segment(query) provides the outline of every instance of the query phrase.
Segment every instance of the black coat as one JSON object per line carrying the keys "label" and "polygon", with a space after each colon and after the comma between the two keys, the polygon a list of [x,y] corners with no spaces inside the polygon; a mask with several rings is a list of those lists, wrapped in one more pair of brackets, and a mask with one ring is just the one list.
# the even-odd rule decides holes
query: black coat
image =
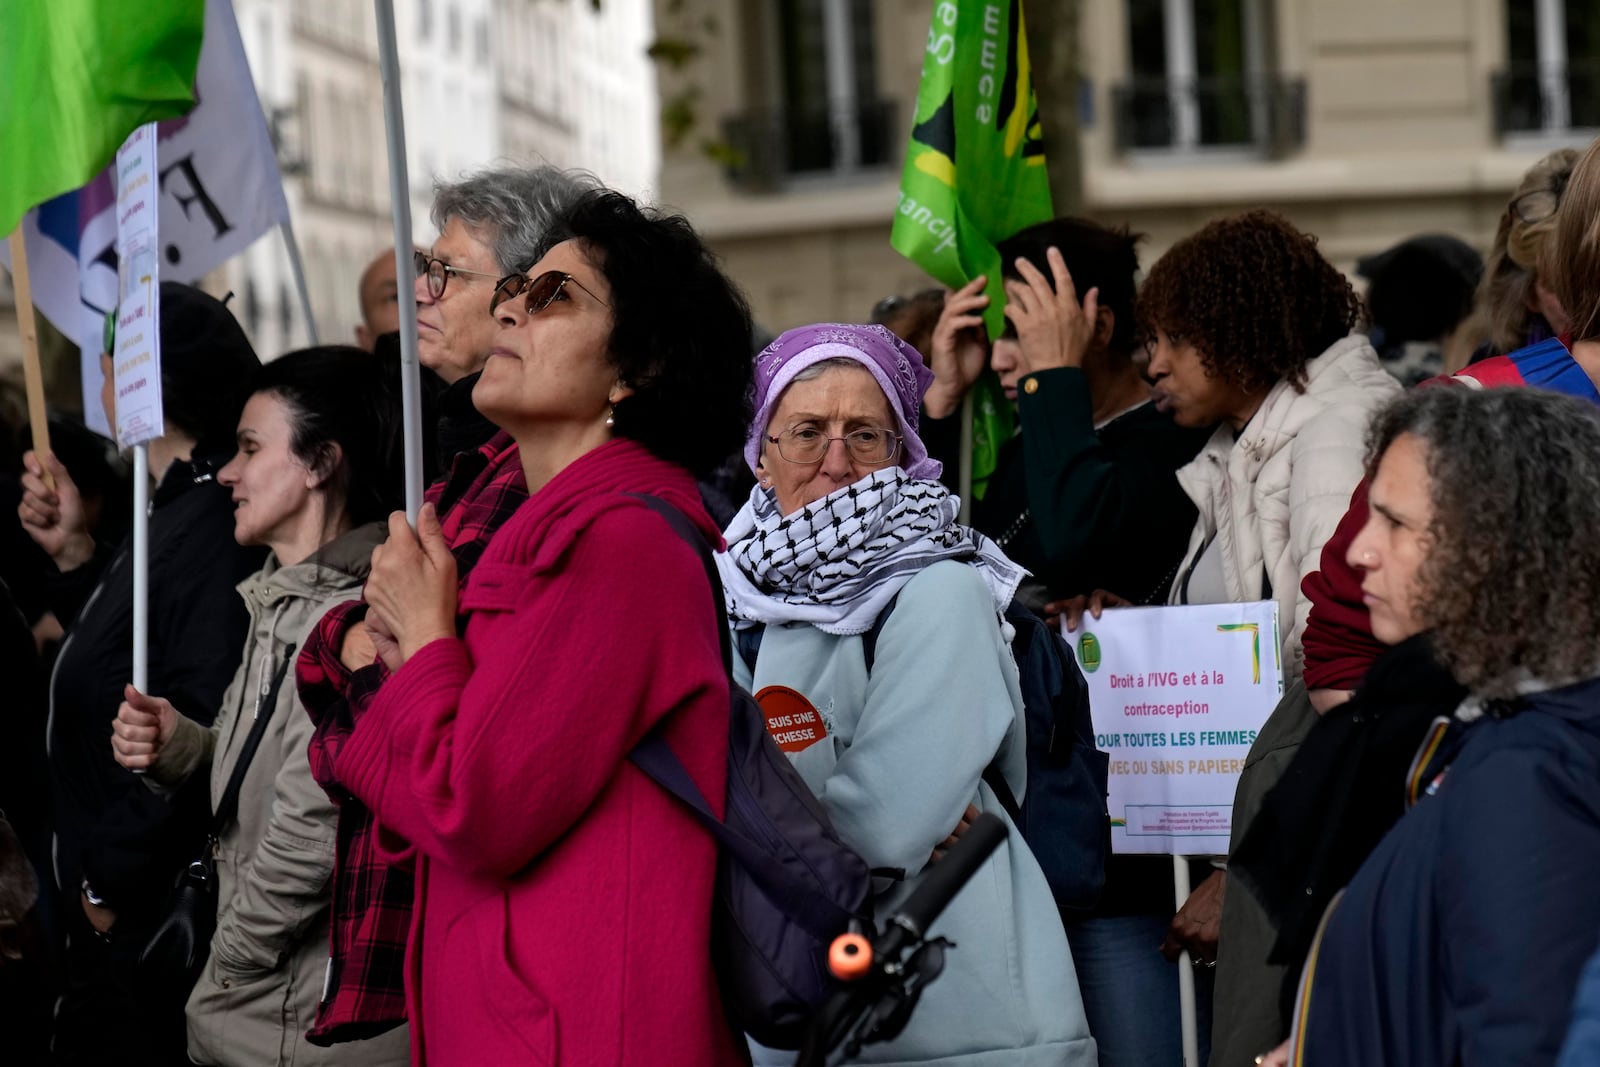
{"label": "black coat", "polygon": [[[180,792],[175,803],[158,796],[115,762],[110,745],[111,727],[132,671],[132,566],[130,544],[52,580],[52,606],[67,632],[50,683],[49,747],[56,826],[56,877],[63,894],[74,898],[84,877],[119,915],[149,914],[163,899],[176,867],[195,849],[209,811],[206,776],[196,776],[198,787]],[[174,463],[153,494],[149,528],[149,689],[195,720],[209,725],[237,668],[249,620],[235,586],[264,562],[263,549],[240,547],[234,540],[231,494],[214,479],[221,460]]]}
{"label": "black coat", "polygon": [[1230,875],[1251,890],[1280,932],[1269,960],[1290,967],[1280,1002],[1285,1026],[1300,972],[1325,909],[1406,810],[1405,776],[1434,718],[1451,715],[1467,693],[1432,656],[1427,635],[1420,635],[1390,649],[1373,664],[1351,700],[1323,715],[1311,729],[1279,783],[1266,795],[1263,806],[1230,859]]}

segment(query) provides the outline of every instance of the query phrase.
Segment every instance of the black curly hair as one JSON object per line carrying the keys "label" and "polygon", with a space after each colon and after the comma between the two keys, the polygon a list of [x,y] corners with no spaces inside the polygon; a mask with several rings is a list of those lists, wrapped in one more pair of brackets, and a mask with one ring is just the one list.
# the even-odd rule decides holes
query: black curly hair
{"label": "black curly hair", "polygon": [[715,258],[683,216],[659,214],[616,192],[601,190],[582,195],[558,222],[552,243],[574,239],[609,285],[613,323],[608,356],[633,394],[614,405],[614,434],[638,441],[652,452],[703,477],[742,448],[752,416],[751,316],[745,298],[722,272]]}
{"label": "black curly hair", "polygon": [[1360,316],[1360,303],[1349,281],[1318,251],[1316,238],[1301,231],[1276,212],[1259,209],[1215,221],[1180,241],[1156,262],[1137,296],[1136,309],[1142,341],[1150,342],[1158,330],[1197,349],[1209,374],[1248,394],[1263,393],[1282,380],[1303,388],[1307,363],[1352,331]]}

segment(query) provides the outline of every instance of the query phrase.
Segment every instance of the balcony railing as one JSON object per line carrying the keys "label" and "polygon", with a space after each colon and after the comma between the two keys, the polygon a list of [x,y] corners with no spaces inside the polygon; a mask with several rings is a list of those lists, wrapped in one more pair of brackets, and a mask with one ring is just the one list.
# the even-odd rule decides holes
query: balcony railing
{"label": "balcony railing", "polygon": [[1215,149],[1240,151],[1272,158],[1283,155],[1305,144],[1306,88],[1303,80],[1258,77],[1254,78],[1206,78],[1183,82],[1160,79],[1140,79],[1111,88],[1116,147],[1123,152],[1203,152]]}
{"label": "balcony railing", "polygon": [[1557,135],[1571,131],[1600,129],[1600,63],[1586,62],[1542,70],[1533,66],[1514,66],[1491,76],[1491,87],[1496,131],[1499,136],[1548,134]]}
{"label": "balcony railing", "polygon": [[761,111],[735,116],[723,121],[729,179],[738,187],[751,191],[774,191],[794,179],[830,175],[841,176],[882,169],[897,159],[897,148],[907,133],[898,127],[894,101],[863,102],[847,110]]}

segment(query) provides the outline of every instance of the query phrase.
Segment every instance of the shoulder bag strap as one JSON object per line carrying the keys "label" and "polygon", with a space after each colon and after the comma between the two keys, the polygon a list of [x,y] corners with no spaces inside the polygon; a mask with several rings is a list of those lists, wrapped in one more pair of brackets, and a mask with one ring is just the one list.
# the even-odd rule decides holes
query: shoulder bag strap
{"label": "shoulder bag strap", "polygon": [[296,645],[290,644],[285,651],[283,661],[258,707],[252,727],[222,795],[218,801],[209,832],[211,840],[217,840],[236,818],[239,795],[244,777],[265,733],[283,683],[295,659]]}
{"label": "shoulder bag strap", "polygon": [[733,659],[732,641],[726,619],[726,596],[712,552],[711,545],[689,518],[679,509],[662,498],[646,493],[630,494],[641,501],[666,520],[678,537],[697,551],[711,587],[724,667],[731,680]]}

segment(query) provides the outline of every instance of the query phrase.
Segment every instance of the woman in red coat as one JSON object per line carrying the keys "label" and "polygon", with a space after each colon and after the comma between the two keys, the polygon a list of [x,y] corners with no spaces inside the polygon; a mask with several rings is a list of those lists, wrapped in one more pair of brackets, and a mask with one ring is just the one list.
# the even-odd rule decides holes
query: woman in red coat
{"label": "woman in red coat", "polygon": [[491,309],[501,327],[472,400],[520,445],[530,497],[493,538],[457,602],[454,563],[428,506],[414,534],[398,514],[391,519],[389,542],[374,552],[368,624],[392,676],[337,758],[339,778],[371,808],[392,845],[416,849],[417,899],[407,965],[407,999],[416,1064],[715,1065],[745,1062],[744,1044],[725,1019],[709,950],[716,846],[682,806],[628,761],[630,750],[657,724],[706,797],[723,798],[729,707],[715,605],[698,555],[634,494],[655,494],[683,510],[716,545],[718,529],[703,510],[694,479],[740,447],[750,418],[749,310],[685,221],[644,213],[627,197],[604,192],[586,196],[570,214],[554,248],[527,273],[501,280]]}

